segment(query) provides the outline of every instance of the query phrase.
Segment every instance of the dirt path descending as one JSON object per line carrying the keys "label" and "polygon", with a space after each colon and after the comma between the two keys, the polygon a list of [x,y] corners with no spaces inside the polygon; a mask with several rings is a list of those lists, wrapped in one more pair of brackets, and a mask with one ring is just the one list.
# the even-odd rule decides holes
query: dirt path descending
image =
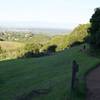
{"label": "dirt path descending", "polygon": [[100,100],[100,67],[97,67],[97,68],[93,70],[87,75],[86,80],[87,88],[88,92],[87,90],[87,95],[86,100]]}

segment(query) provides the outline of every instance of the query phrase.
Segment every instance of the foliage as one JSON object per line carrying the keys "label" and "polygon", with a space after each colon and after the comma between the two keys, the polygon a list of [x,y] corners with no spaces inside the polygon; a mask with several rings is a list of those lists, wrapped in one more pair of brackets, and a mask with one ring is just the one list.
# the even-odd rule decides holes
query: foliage
{"label": "foliage", "polygon": [[80,44],[83,43],[84,43],[85,40],[84,39],[88,36],[88,32],[87,31],[90,26],[90,24],[82,24],[78,26],[69,34],[67,35],[57,35],[52,37],[47,43],[48,44],[43,45],[43,46],[41,51],[46,50],[47,50],[47,48],[51,45],[57,45],[56,51],[61,51],[65,49],[66,48],[70,48],[68,47],[74,46],[72,45],[76,43],[76,42]]}
{"label": "foliage", "polygon": [[72,47],[77,46],[83,44],[83,42],[77,41],[73,43],[69,46]]}
{"label": "foliage", "polygon": [[68,38],[68,44],[69,46],[73,44],[75,42],[82,42],[80,43],[84,42],[84,39],[88,36],[88,32],[87,31],[90,26],[90,24],[81,24],[75,28],[71,33]]}
{"label": "foliage", "polygon": [[26,52],[29,51],[27,52],[31,52],[35,53],[39,52],[40,45],[32,43],[29,43],[25,45],[25,48]]}
{"label": "foliage", "polygon": [[40,44],[28,43],[27,43],[24,48],[25,52],[25,57],[32,57],[33,56],[34,58],[35,54],[39,54],[39,49],[40,51],[41,45]]}
{"label": "foliage", "polygon": [[93,14],[90,20],[91,26],[89,29],[89,38],[88,36],[89,41],[88,42],[92,48],[99,48],[100,50],[100,8],[96,8],[98,9],[95,9],[95,13]]}
{"label": "foliage", "polygon": [[32,37],[34,35],[30,32],[15,32],[17,31],[13,32],[9,31],[11,32],[7,31],[4,31],[6,32],[0,32],[0,41],[4,41],[2,40],[7,41],[20,41],[28,39]]}
{"label": "foliage", "polygon": [[67,39],[67,35],[58,35],[54,36],[47,42],[48,43],[43,46],[41,51],[46,50],[47,50],[48,47],[52,45],[57,45],[56,51],[60,51],[65,49],[65,47],[66,49],[68,44]]}
{"label": "foliage", "polygon": [[53,53],[51,52],[56,52],[57,45],[52,45],[48,47],[47,51]]}

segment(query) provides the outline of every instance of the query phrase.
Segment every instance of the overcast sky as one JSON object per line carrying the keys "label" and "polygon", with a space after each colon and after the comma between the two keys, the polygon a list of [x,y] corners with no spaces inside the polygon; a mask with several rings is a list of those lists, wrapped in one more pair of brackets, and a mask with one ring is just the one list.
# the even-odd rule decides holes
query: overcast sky
{"label": "overcast sky", "polygon": [[[26,24],[26,26],[32,26],[33,24],[33,27],[46,27],[63,28],[72,28],[79,24],[86,23],[87,23],[94,12],[94,8],[99,7],[100,3],[100,0],[0,0],[0,25],[3,25],[7,24],[12,25],[10,24],[15,25],[19,24],[20,26],[23,25],[22,26]],[[22,21],[24,24],[21,24]]]}

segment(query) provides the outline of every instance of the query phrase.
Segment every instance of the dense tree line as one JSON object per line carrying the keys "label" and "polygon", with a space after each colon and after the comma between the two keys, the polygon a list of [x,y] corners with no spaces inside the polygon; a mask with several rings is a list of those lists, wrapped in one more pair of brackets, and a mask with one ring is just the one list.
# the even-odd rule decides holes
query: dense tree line
{"label": "dense tree line", "polygon": [[89,34],[88,38],[87,39],[88,44],[89,43],[91,48],[93,48],[100,49],[100,8],[96,8],[95,11],[90,20],[91,26],[88,30]]}

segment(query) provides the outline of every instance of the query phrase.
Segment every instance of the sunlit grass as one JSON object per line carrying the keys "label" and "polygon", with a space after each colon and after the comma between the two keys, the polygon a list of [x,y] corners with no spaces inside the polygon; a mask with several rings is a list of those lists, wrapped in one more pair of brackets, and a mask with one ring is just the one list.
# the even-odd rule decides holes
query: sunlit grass
{"label": "sunlit grass", "polygon": [[6,41],[0,41],[0,45],[3,50],[14,50],[22,47],[26,44],[17,42],[12,42],[8,41],[10,42]]}

